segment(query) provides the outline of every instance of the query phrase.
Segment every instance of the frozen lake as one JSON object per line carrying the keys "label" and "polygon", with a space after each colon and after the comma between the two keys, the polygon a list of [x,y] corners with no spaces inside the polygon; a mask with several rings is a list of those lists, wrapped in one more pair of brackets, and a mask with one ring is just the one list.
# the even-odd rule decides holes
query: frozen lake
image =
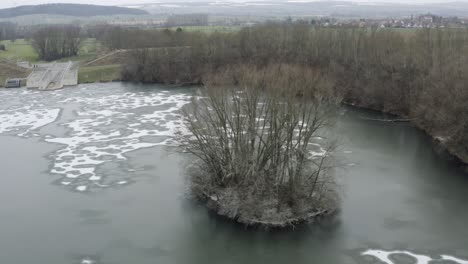
{"label": "frozen lake", "polygon": [[377,122],[368,119],[377,117],[374,113],[345,109],[336,126],[341,145],[335,156],[345,165],[336,171],[343,199],[341,213],[319,225],[303,227],[293,232],[270,233],[248,230],[213,216],[203,207],[187,198],[184,172],[188,158],[174,149],[171,137],[182,125],[178,110],[189,102],[193,89],[158,86],[110,83],[82,85],[57,91],[43,92],[20,89],[0,90],[0,217],[0,263],[94,264],[163,263],[191,264],[270,263],[309,263],[344,264],[379,263],[397,264],[418,263],[468,263],[468,194],[468,176],[432,151],[429,138],[406,123]]}

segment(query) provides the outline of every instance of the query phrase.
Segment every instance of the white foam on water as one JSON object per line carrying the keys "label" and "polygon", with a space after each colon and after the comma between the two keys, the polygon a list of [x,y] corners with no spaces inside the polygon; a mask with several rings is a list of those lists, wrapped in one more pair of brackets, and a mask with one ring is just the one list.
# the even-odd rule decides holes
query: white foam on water
{"label": "white foam on water", "polygon": [[86,259],[82,259],[80,263],[83,264],[94,264],[97,262],[91,259],[85,258]]}
{"label": "white foam on water", "polygon": [[[183,134],[188,132],[179,113],[182,106],[190,102],[191,95],[180,93],[175,94],[168,91],[124,92],[120,89],[114,90],[100,90],[96,85],[92,85],[46,93],[26,90],[10,90],[0,91],[0,135],[11,135],[25,137],[40,137],[46,142],[58,144],[62,147],[49,155],[52,161],[50,172],[60,177],[57,181],[60,185],[65,186],[71,190],[83,192],[93,190],[93,187],[104,188],[132,183],[129,177],[137,171],[124,162],[127,158],[126,154],[136,150],[158,146],[173,146],[177,143],[173,139],[174,134],[179,131]],[[54,122],[59,126],[65,128],[66,134],[58,136],[50,133],[41,133],[40,129]],[[123,168],[115,170],[114,174],[108,170],[98,172],[99,166],[118,161],[118,166]],[[63,117],[59,118],[62,107],[64,112]]]}
{"label": "white foam on water", "polygon": [[83,192],[87,190],[87,186],[81,185],[82,186],[77,186],[76,189],[78,191]]}
{"label": "white foam on water", "polygon": [[[27,137],[31,131],[34,131],[49,124],[54,122],[58,117],[61,109],[30,109],[28,106],[20,110],[22,111],[14,110],[8,110],[2,111],[2,114],[0,114],[0,134],[12,134],[23,137]],[[38,133],[34,133],[30,136],[40,136]]]}
{"label": "white foam on water", "polygon": [[460,264],[468,264],[468,261],[464,260],[454,257],[442,254],[440,258],[432,258],[432,257],[420,254],[416,254],[409,251],[402,251],[398,250],[392,251],[379,250],[369,249],[369,250],[362,252],[361,255],[366,256],[372,256],[384,263],[389,264],[398,264],[391,259],[391,255],[405,255],[410,257],[414,259],[416,264],[428,264],[432,262],[436,262],[444,260],[448,260]]}
{"label": "white foam on water", "polygon": [[[123,93],[94,98],[79,97],[67,98],[60,103],[78,103],[81,107],[75,119],[67,123],[61,124],[69,131],[65,137],[51,137],[45,138],[46,142],[62,144],[66,146],[53,154],[55,160],[50,172],[62,176],[66,185],[79,191],[85,191],[92,187],[104,188],[128,183],[128,181],[111,176],[98,174],[97,168],[105,163],[126,160],[126,153],[140,149],[163,145],[170,145],[174,142],[171,139],[177,131],[186,131],[182,118],[178,112],[184,104],[190,103],[190,96],[183,94],[172,95],[166,92],[153,93],[155,94],[139,93]],[[150,138],[157,138],[156,142]]]}
{"label": "white foam on water", "polygon": [[323,157],[325,157],[327,154],[327,152],[320,144],[316,143],[308,143],[313,146],[315,150],[313,150],[309,151],[310,154],[312,159]]}
{"label": "white foam on water", "polygon": [[445,255],[441,255],[441,258],[442,260],[446,260],[461,264],[468,264],[468,260],[464,260],[451,256]]}

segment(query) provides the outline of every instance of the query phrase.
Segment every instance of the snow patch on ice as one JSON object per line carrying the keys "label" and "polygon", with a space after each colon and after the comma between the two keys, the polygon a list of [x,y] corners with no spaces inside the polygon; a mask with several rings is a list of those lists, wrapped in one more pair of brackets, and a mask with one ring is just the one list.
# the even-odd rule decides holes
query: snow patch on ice
{"label": "snow patch on ice", "polygon": [[410,257],[414,259],[416,264],[428,264],[432,262],[438,262],[444,260],[448,260],[460,264],[468,264],[468,260],[463,260],[458,258],[446,255],[441,255],[441,257],[435,259],[429,256],[418,254],[413,253],[409,251],[401,251],[397,250],[393,251],[389,251],[369,249],[369,250],[362,252],[361,255],[366,256],[372,256],[376,258],[380,261],[386,264],[397,264],[391,258],[392,255],[405,255]]}

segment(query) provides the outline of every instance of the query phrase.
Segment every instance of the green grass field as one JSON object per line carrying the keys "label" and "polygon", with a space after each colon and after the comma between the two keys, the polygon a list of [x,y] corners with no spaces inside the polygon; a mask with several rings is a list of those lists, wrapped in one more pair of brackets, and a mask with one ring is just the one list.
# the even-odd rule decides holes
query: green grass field
{"label": "green grass field", "polygon": [[78,79],[78,83],[84,83],[105,82],[118,81],[121,77],[120,73],[121,71],[121,65],[115,64],[113,65],[96,66],[82,67],[79,70]]}
{"label": "green grass field", "polygon": [[[7,50],[5,51],[0,51],[0,60],[3,59],[12,62],[0,64],[0,85],[1,87],[7,78],[12,78],[27,77],[27,72],[21,69],[17,70],[15,69],[16,65],[14,63],[17,61],[21,61],[38,62],[38,56],[30,42],[21,39],[14,42],[8,41],[1,41],[0,43],[5,45]],[[80,68],[78,77],[79,83],[106,82],[119,80],[121,66],[117,64],[109,64],[111,65],[92,66]],[[59,60],[60,61],[74,61],[84,63],[95,59],[103,54],[103,49],[99,43],[94,39],[86,39],[82,41],[82,45],[80,49],[79,55]]]}
{"label": "green grass field", "polygon": [[38,55],[34,50],[31,44],[27,40],[19,39],[13,42],[11,41],[0,41],[0,43],[5,45],[7,51],[0,51],[0,59],[5,59],[15,61],[25,61],[36,62],[38,59]]}

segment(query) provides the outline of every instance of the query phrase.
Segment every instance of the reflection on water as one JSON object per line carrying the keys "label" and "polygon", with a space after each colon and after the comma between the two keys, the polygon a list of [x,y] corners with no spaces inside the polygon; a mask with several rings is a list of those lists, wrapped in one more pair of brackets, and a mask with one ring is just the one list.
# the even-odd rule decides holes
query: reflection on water
{"label": "reflection on water", "polygon": [[[401,264],[412,263],[467,263],[468,211],[467,176],[432,151],[428,138],[408,124],[374,121],[376,114],[348,109],[339,119],[337,131],[340,136],[340,149],[335,153],[341,167],[336,172],[342,195],[342,210],[336,217],[316,225],[302,227],[292,232],[269,233],[256,230],[248,230],[209,214],[203,206],[186,199],[185,164],[189,161],[187,157],[162,146],[174,145],[170,136],[182,126],[178,110],[187,103],[193,91],[189,89],[109,83],[85,85],[49,92],[39,92],[24,90],[0,90],[0,219],[0,263],[100,264],[157,263],[171,264],[298,263],[354,264],[371,263]],[[318,144],[311,155],[320,155],[321,150]]]}

